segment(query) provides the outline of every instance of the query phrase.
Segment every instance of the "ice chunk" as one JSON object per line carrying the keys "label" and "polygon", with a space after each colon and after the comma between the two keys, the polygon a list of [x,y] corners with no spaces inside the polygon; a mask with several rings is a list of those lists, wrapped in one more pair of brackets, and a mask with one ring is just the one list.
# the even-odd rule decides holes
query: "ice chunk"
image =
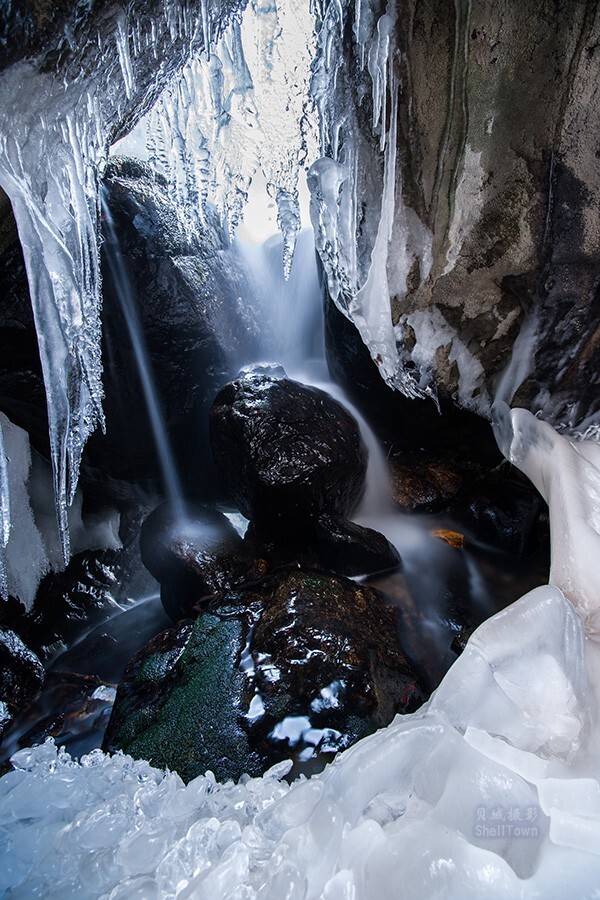
{"label": "ice chunk", "polygon": [[583,619],[588,633],[596,639],[600,633],[600,602],[598,594],[598,560],[600,553],[600,445],[593,441],[577,442],[556,432],[552,426],[523,409],[509,410],[505,403],[494,404],[495,430],[498,442],[505,456],[528,476],[549,504],[552,551],[550,579],[575,606]]}

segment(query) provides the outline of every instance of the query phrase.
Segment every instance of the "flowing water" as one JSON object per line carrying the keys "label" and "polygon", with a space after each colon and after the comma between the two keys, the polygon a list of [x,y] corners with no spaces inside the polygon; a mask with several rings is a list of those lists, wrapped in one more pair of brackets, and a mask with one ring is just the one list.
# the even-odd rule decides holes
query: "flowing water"
{"label": "flowing water", "polygon": [[105,229],[104,253],[112,278],[116,295],[122,311],[133,351],[150,424],[154,443],[161,471],[164,490],[169,501],[182,519],[185,515],[185,504],[182,489],[164,419],[161,409],[151,364],[131,282],[115,228],[108,202],[102,197],[102,210]]}

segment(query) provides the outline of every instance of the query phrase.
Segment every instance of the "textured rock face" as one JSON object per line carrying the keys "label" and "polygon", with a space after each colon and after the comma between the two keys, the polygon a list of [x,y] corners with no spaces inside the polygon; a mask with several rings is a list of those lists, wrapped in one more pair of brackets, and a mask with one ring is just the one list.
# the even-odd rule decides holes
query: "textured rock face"
{"label": "textured rock face", "polygon": [[[596,2],[542,4],[512,0],[450,4],[413,0],[398,10],[396,40],[401,53],[395,217],[387,265],[391,310],[402,368],[417,374],[415,382],[485,414],[527,312],[537,316],[535,350],[530,376],[517,399],[554,420],[577,424],[598,407],[598,391],[583,370],[598,368],[597,295],[600,270],[598,149],[597,136],[600,126],[600,16]],[[359,257],[373,237],[372,219],[377,219],[381,193],[364,190],[366,227],[359,239]],[[399,265],[408,272],[405,290],[393,291],[394,269]],[[361,128],[368,143],[371,122],[363,117]]]}
{"label": "textured rock face", "polygon": [[[105,109],[118,110],[118,116],[113,116],[111,142],[127,133],[152,105],[170,78],[187,60],[192,49],[203,48],[202,31],[192,30],[192,14],[196,14],[196,5],[186,0],[179,2],[156,0],[110,0],[106,2],[79,3],[72,0],[32,0],[32,2],[9,4],[0,18],[0,72],[23,59],[34,60],[40,72],[56,72],[67,80],[104,73],[100,92],[111,83],[106,74],[119,66],[119,29],[126,31],[130,25],[137,30],[135,79],[118,98],[107,94],[101,99]],[[213,33],[221,29],[230,15],[244,5],[236,0],[218,5],[207,3],[208,26]]]}

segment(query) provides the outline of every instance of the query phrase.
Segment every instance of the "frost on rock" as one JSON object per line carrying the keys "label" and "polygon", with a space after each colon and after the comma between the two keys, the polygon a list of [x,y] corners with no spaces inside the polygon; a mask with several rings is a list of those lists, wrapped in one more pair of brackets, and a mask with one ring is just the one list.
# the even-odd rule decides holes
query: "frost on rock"
{"label": "frost on rock", "polygon": [[[582,900],[596,895],[600,872],[600,725],[597,714],[600,684],[600,647],[589,638],[577,610],[584,611],[589,635],[597,638],[597,622],[586,600],[589,586],[600,578],[594,512],[598,507],[597,445],[575,445],[523,411],[516,411],[497,426],[501,446],[548,495],[552,518],[553,584],[539,587],[479,627],[428,703],[413,715],[397,716],[393,723],[342,753],[321,775],[288,785],[279,781],[288,770],[283,763],[261,777],[219,785],[209,773],[184,785],[179,777],[119,754],[109,758],[98,750],[76,762],[50,742],[12,756],[14,771],[0,779],[0,891],[10,896],[146,897],[275,900],[284,897],[371,900],[397,899],[400,872],[403,897],[533,899],[546,897]],[[581,543],[576,553],[570,543],[560,557],[566,527]],[[596,539],[584,540],[590,525]]]}

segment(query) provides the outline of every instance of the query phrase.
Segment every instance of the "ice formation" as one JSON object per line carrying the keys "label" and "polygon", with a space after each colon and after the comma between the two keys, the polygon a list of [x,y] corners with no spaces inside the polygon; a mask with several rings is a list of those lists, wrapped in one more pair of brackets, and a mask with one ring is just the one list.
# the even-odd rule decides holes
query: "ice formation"
{"label": "ice formation", "polygon": [[[209,773],[185,786],[178,776],[121,755],[110,758],[97,750],[77,763],[50,742],[12,757],[15,770],[0,780],[0,827],[3,833],[0,890],[7,896],[198,898],[368,900],[397,897],[500,898],[590,898],[596,895],[600,869],[600,740],[599,704],[600,656],[589,579],[600,576],[595,548],[598,470],[597,445],[574,444],[525,411],[498,412],[500,445],[527,472],[550,500],[552,522],[553,584],[536,589],[479,627],[429,702],[415,714],[396,717],[393,723],[340,755],[321,775],[289,785],[280,780],[287,768],[282,763],[264,776],[219,786]],[[566,530],[575,537],[574,545],[565,540]]]}
{"label": "ice formation", "polygon": [[[1,570],[5,582],[1,586],[3,593],[19,599],[28,609],[32,606],[40,580],[51,569],[60,570],[62,566],[62,548],[54,510],[52,476],[49,464],[31,449],[27,432],[12,423],[4,414],[0,412],[0,431],[2,435],[0,476],[3,480],[2,497],[8,501],[7,508],[2,511]],[[120,516],[116,510],[106,510],[97,522],[84,521],[82,517],[83,496],[78,488],[67,514],[73,552],[91,549],[116,549],[121,546],[118,534]]]}
{"label": "ice formation", "polygon": [[233,235],[242,216],[252,177],[259,168],[278,207],[278,222],[283,238],[283,271],[289,275],[300,218],[298,203],[298,175],[305,158],[315,159],[317,150],[309,90],[310,70],[314,54],[314,18],[305,0],[291,0],[285,3],[249,4],[239,21],[234,20],[208,54],[193,57],[176,81],[165,92],[147,121],[149,161],[170,180],[183,209],[191,216],[200,216],[208,198],[213,202]]}

